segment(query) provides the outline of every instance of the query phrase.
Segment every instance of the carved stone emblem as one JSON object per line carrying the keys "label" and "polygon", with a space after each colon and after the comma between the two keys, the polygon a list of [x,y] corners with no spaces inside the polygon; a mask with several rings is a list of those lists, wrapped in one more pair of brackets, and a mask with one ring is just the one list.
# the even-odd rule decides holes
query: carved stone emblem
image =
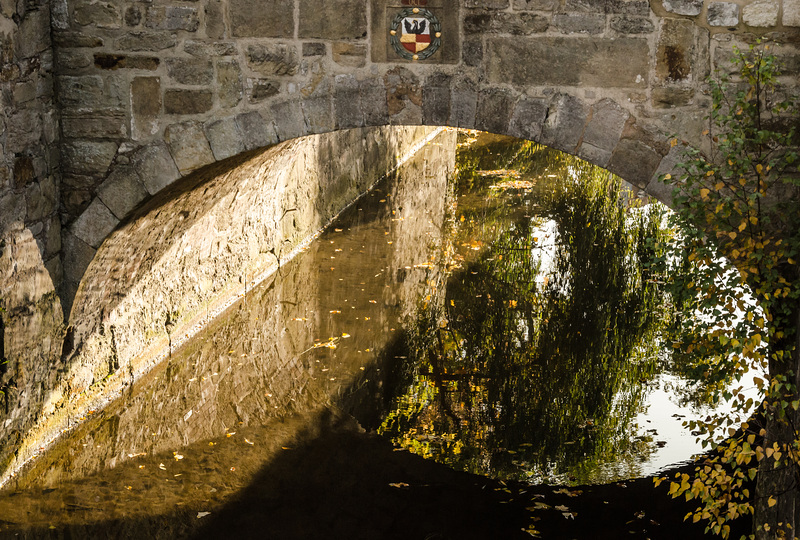
{"label": "carved stone emblem", "polygon": [[395,52],[403,58],[410,60],[423,60],[428,58],[438,50],[441,44],[441,25],[437,17],[427,9],[416,7],[402,9],[392,20],[390,27],[390,41]]}

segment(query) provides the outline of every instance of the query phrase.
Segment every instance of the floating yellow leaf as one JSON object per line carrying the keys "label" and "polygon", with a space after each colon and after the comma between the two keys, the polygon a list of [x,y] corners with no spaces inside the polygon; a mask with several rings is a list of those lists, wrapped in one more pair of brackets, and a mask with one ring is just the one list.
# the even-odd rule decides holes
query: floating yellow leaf
{"label": "floating yellow leaf", "polygon": [[775,506],[777,504],[777,500],[773,497],[771,495],[768,499],[768,506],[771,507]]}

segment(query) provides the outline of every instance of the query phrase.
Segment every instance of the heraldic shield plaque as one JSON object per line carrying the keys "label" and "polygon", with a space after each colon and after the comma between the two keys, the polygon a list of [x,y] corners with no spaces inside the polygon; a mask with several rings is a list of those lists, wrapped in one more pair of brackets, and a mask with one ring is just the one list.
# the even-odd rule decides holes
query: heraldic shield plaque
{"label": "heraldic shield plaque", "polygon": [[371,34],[372,38],[371,49],[372,62],[423,63],[455,63],[459,60],[460,48],[457,25],[459,14],[459,0],[372,0]]}

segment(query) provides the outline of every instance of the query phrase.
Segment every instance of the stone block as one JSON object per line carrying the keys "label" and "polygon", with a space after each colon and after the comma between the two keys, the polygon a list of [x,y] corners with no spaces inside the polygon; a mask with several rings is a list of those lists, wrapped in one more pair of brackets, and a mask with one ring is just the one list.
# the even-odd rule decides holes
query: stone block
{"label": "stone block", "polygon": [[185,58],[170,58],[166,60],[167,72],[170,78],[177,83],[187,85],[210,85],[213,81],[214,70],[211,60],[194,58],[189,59]]}
{"label": "stone block", "polygon": [[14,188],[19,189],[24,188],[36,180],[36,172],[34,168],[33,159],[29,156],[20,156],[14,160],[13,171]]}
{"label": "stone block", "polygon": [[742,19],[745,24],[755,27],[772,27],[777,25],[779,5],[776,0],[756,0],[756,1],[743,7],[742,10]]}
{"label": "stone block", "polygon": [[450,116],[451,80],[451,76],[441,73],[436,73],[426,78],[422,91],[423,102],[422,106],[423,110],[423,124],[434,126],[446,126]]}
{"label": "stone block", "polygon": [[480,66],[483,60],[483,40],[479,37],[472,37],[464,40],[462,44],[462,61],[468,66],[475,67]]}
{"label": "stone block", "polygon": [[4,194],[0,194],[0,230],[5,231],[9,229],[14,223],[23,224],[25,219],[26,209],[26,201],[23,193],[8,192]]}
{"label": "stone block", "polygon": [[45,232],[45,246],[44,257],[50,257],[57,254],[61,249],[62,244],[61,239],[61,222],[57,215],[53,215],[48,222],[47,228]]}
{"label": "stone block", "polygon": [[162,103],[160,80],[158,77],[135,77],[131,83],[131,109],[132,113],[131,124],[132,137],[136,140],[144,139],[156,133],[158,129],[158,119],[161,113]]}
{"label": "stone block", "polygon": [[230,117],[204,124],[204,128],[213,153],[216,160],[221,160],[238,154],[245,151],[244,141],[241,133],[240,133],[234,117]]}
{"label": "stone block", "polygon": [[545,32],[549,26],[549,19],[539,14],[523,12],[517,13],[500,12],[496,13],[482,11],[469,13],[464,18],[464,34],[475,34],[498,33],[516,35],[527,35]]}
{"label": "stone block", "polygon": [[122,139],[127,138],[127,119],[124,115],[115,113],[110,113],[106,115],[92,115],[88,114],[77,116],[65,116],[61,118],[62,131],[65,138],[88,138],[97,137],[117,139]]}
{"label": "stone block", "polygon": [[143,16],[142,12],[139,6],[135,5],[131,5],[126,8],[123,16],[123,20],[126,26],[131,27],[136,27],[142,22]]}
{"label": "stone block", "polygon": [[542,131],[542,127],[548,112],[548,106],[545,100],[523,96],[515,105],[509,125],[508,134],[519,138],[536,141],[540,140]]}
{"label": "stone block", "polygon": [[175,35],[159,32],[149,32],[142,31],[138,32],[131,32],[120,37],[115,40],[115,48],[120,50],[131,51],[159,51],[175,47],[177,43],[177,39]]}
{"label": "stone block", "polygon": [[651,147],[636,139],[622,139],[614,150],[608,165],[608,170],[625,180],[643,189],[649,184],[654,173],[662,160],[662,156]]}
{"label": "stone block", "polygon": [[137,149],[132,155],[130,162],[149,194],[153,195],[178,179],[181,175],[166,144],[162,140]]}
{"label": "stone block", "polygon": [[68,29],[70,25],[69,18],[69,7],[66,0],[52,0],[50,3],[50,8],[51,14],[50,14],[52,29],[58,31]]}
{"label": "stone block", "polygon": [[56,64],[59,70],[75,70],[88,67],[92,64],[92,57],[83,50],[60,49],[56,51]]}
{"label": "stone block", "polygon": [[782,24],[785,26],[800,27],[800,0],[784,0],[783,3]]}
{"label": "stone block", "polygon": [[280,83],[276,81],[265,79],[248,79],[248,84],[250,99],[249,99],[251,103],[257,103],[279,94],[280,90]]}
{"label": "stone block", "polygon": [[184,51],[188,54],[195,57],[208,59],[225,56],[234,56],[238,54],[236,43],[231,41],[199,40],[186,40],[183,45]]}
{"label": "stone block", "polygon": [[104,176],[116,153],[118,146],[117,142],[86,140],[71,140],[61,145],[62,167],[65,173],[70,173],[97,176]]}
{"label": "stone block", "polygon": [[324,56],[326,53],[326,47],[325,43],[317,42],[307,42],[302,44],[302,57]]}
{"label": "stone block", "polygon": [[[26,60],[42,53],[50,46],[50,23],[49,10],[45,9],[26,12],[19,21],[14,42],[14,52],[16,61]],[[8,21],[10,25],[12,21]]]}
{"label": "stone block", "polygon": [[159,7],[148,7],[146,14],[145,27],[160,30],[182,30],[190,32],[194,32],[198,29],[200,22],[197,8],[188,6],[163,6]]}
{"label": "stone block", "polygon": [[513,7],[515,11],[553,11],[559,4],[558,0],[513,0]]}
{"label": "stone block", "polygon": [[63,233],[62,239],[64,259],[64,275],[65,281],[71,283],[76,287],[80,282],[86,270],[94,257],[97,250],[68,231]]}
{"label": "stone block", "polygon": [[587,106],[579,99],[569,94],[558,94],[551,99],[546,120],[542,127],[541,143],[566,152],[574,153],[583,133],[589,111]]}
{"label": "stone block", "polygon": [[205,4],[205,25],[207,38],[218,39],[225,37],[225,8],[227,3],[224,5],[220,0],[211,0]]}
{"label": "stone block", "polygon": [[289,76],[294,75],[298,72],[299,66],[297,51],[294,45],[288,44],[272,44],[268,45],[260,44],[256,44],[247,46],[246,57],[248,65],[253,71],[263,75],[268,75]]}
{"label": "stone block", "polygon": [[55,46],[65,48],[94,48],[101,47],[105,44],[101,37],[87,35],[79,31],[75,31],[73,32],[56,32],[53,36],[53,42]]}
{"label": "stone block", "polygon": [[475,9],[500,10],[508,8],[510,4],[510,0],[465,0],[464,5],[466,8]]}
{"label": "stone block", "polygon": [[602,33],[605,29],[605,15],[596,13],[560,13],[553,16],[553,24],[561,33],[570,34],[578,33],[587,34],[597,34]]}
{"label": "stone block", "polygon": [[565,12],[587,12],[617,14],[623,14],[645,16],[649,16],[651,12],[648,0],[566,0],[565,8]]}
{"label": "stone block", "polygon": [[97,195],[104,204],[118,219],[122,220],[140,203],[148,197],[148,193],[140,180],[135,168],[129,164],[116,167],[102,184],[97,188]]}
{"label": "stone block", "polygon": [[[387,90],[383,82],[379,79],[367,79],[359,83],[359,95],[364,121],[364,125],[371,126],[381,126],[389,123],[389,116],[387,102]],[[414,122],[418,124],[421,122],[421,113],[419,119]]]}
{"label": "stone block", "polygon": [[214,156],[200,123],[196,122],[186,122],[171,125],[166,128],[164,138],[171,154],[182,175],[186,175],[196,169],[214,161]]}
{"label": "stone block", "polygon": [[684,81],[690,79],[692,72],[692,57],[694,49],[694,24],[691,20],[677,19],[664,19],[661,26],[656,53],[656,76],[660,81],[671,82]]}
{"label": "stone block", "polygon": [[328,39],[333,40],[366,38],[367,34],[367,0],[327,0],[323,3],[316,0],[299,0],[299,39]]}
{"label": "stone block", "polygon": [[270,109],[276,134],[279,142],[299,137],[305,135],[304,119],[302,109],[299,102],[295,101],[286,101],[273,105]]}
{"label": "stone block", "polygon": [[245,147],[248,150],[259,148],[273,144],[277,142],[277,136],[272,125],[267,123],[265,119],[256,111],[240,114],[235,117],[236,124],[243,135]]}
{"label": "stone block", "polygon": [[475,129],[498,134],[507,134],[508,130],[508,126],[514,106],[515,100],[509,91],[504,89],[490,89],[479,92],[476,112]]}
{"label": "stone block", "polygon": [[[383,100],[387,103],[388,109],[388,115],[394,118],[399,115],[406,116],[403,112],[410,106],[414,106],[418,109],[422,102],[422,91],[419,80],[416,74],[404,67],[398,66],[388,71],[383,77],[384,91]],[[404,123],[402,120],[398,123]]]}
{"label": "stone block", "polygon": [[646,193],[671,207],[673,206],[672,194],[675,186],[669,181],[665,182],[660,181],[660,177],[667,174],[670,174],[677,179],[680,175],[680,171],[677,168],[677,163],[687,161],[685,149],[682,145],[676,145],[670,149],[667,155],[663,157],[645,189]]}
{"label": "stone block", "polygon": [[694,89],[690,87],[674,86],[654,87],[651,92],[651,98],[653,106],[657,108],[668,108],[685,106],[691,104],[694,99]]}
{"label": "stone block", "polygon": [[653,23],[650,19],[646,17],[627,15],[620,15],[611,18],[610,25],[612,29],[621,34],[644,34],[653,32],[655,28]]}
{"label": "stone block", "polygon": [[292,38],[294,34],[294,0],[259,0],[255,3],[251,0],[230,0],[229,7],[229,13],[232,35],[236,37]]}
{"label": "stone block", "polygon": [[55,184],[51,176],[43,176],[40,180],[29,185],[25,190],[26,210],[26,222],[37,221],[51,214],[56,210],[57,202],[57,193]]}
{"label": "stone block", "polygon": [[42,134],[42,119],[39,112],[35,109],[22,109],[10,113],[6,120],[6,142],[5,151],[8,153],[19,153],[27,150],[40,141]]}
{"label": "stone block", "polygon": [[606,166],[612,154],[613,153],[609,150],[602,149],[587,143],[582,143],[575,155],[588,162],[602,167]]}
{"label": "stone block", "polygon": [[213,105],[213,92],[208,90],[169,89],[164,92],[164,113],[169,114],[187,115],[203,113],[209,111]]}
{"label": "stone block", "polygon": [[70,228],[70,233],[91,247],[96,249],[101,245],[103,240],[115,229],[120,220],[116,218],[112,212],[105,206],[99,198],[95,198],[88,207],[73,223]]}
{"label": "stone block", "polygon": [[58,99],[68,114],[72,114],[99,111],[106,112],[110,110],[124,110],[123,103],[123,97],[119,92],[119,88],[109,80],[105,81],[100,75],[76,76],[70,76],[64,75],[57,78],[58,91]]}
{"label": "stone block", "polygon": [[218,61],[217,66],[217,88],[219,105],[224,108],[230,108],[235,106],[242,100],[242,78],[240,66],[237,61]]}
{"label": "stone block", "polygon": [[160,63],[159,58],[150,56],[133,56],[112,54],[100,53],[94,53],[94,65],[100,69],[111,70],[123,68],[155,71],[158,67]]}
{"label": "stone block", "polygon": [[707,14],[707,18],[709,26],[721,26],[730,27],[737,26],[739,22],[739,5],[731,2],[712,2],[708,5]]}
{"label": "stone block", "polygon": [[367,55],[367,46],[364,44],[360,44],[345,42],[335,42],[332,46],[332,55],[334,62],[345,67],[356,68],[362,67],[366,65]]}
{"label": "stone block", "polygon": [[302,108],[308,133],[326,133],[335,129],[335,125],[333,117],[332,101],[329,95],[323,95],[307,99],[302,102]]}
{"label": "stone block", "polygon": [[85,26],[95,26],[101,28],[120,28],[122,18],[118,7],[111,3],[99,1],[92,1],[90,2],[78,2],[73,11],[73,19],[78,25]]}
{"label": "stone block", "polygon": [[683,15],[695,16],[700,14],[703,6],[703,0],[663,0],[662,3],[667,12]]}
{"label": "stone block", "polygon": [[509,38],[494,37],[487,39],[486,61],[488,78],[491,82],[529,86],[573,86],[617,88],[646,88],[649,70],[649,44],[645,38],[594,38],[574,39],[565,37]]}
{"label": "stone block", "polygon": [[334,107],[337,130],[358,127],[362,127],[364,124],[359,95],[359,86],[358,82],[353,75],[339,75],[335,76]]}
{"label": "stone block", "polygon": [[455,127],[460,127],[470,129],[474,129],[478,101],[477,84],[471,79],[464,78],[454,82],[452,86],[452,90],[450,102],[450,116],[448,120],[448,125]]}
{"label": "stone block", "polygon": [[619,141],[626,123],[630,115],[620,106],[609,99],[605,99],[592,106],[588,123],[585,129],[582,140],[583,144],[589,144],[603,150],[612,151]]}
{"label": "stone block", "polygon": [[70,222],[88,207],[92,199],[91,192],[86,189],[72,188],[62,185],[61,190],[60,201],[66,216],[63,217],[65,224]]}

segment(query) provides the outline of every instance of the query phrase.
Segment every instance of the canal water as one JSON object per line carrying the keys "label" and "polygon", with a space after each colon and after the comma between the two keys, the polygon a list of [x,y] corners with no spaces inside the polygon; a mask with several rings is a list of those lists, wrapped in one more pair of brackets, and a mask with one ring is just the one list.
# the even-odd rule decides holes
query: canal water
{"label": "canal water", "polygon": [[[662,209],[644,204],[617,179],[574,158],[528,142],[480,133],[445,131],[400,170],[375,185],[304,251],[264,281],[105,409],[76,420],[76,427],[15,477],[0,495],[0,535],[35,537],[208,537],[224,516],[241,521],[254,514],[269,516],[271,538],[303,537],[304,520],[292,518],[290,491],[323,492],[332,485],[346,489],[360,473],[377,478],[381,488],[358,496],[383,501],[377,521],[390,528],[394,514],[404,511],[392,497],[421,477],[435,490],[470,477],[466,473],[501,480],[574,485],[611,482],[649,475],[700,450],[681,421],[707,412],[686,381],[673,371],[663,332],[670,313],[667,300],[642,264],[650,255],[647,239],[664,235]],[[353,508],[359,501],[327,501],[331,531],[359,517]],[[462,517],[458,525],[475,532],[494,525]],[[367,538],[383,537],[382,531],[353,527]]]}

